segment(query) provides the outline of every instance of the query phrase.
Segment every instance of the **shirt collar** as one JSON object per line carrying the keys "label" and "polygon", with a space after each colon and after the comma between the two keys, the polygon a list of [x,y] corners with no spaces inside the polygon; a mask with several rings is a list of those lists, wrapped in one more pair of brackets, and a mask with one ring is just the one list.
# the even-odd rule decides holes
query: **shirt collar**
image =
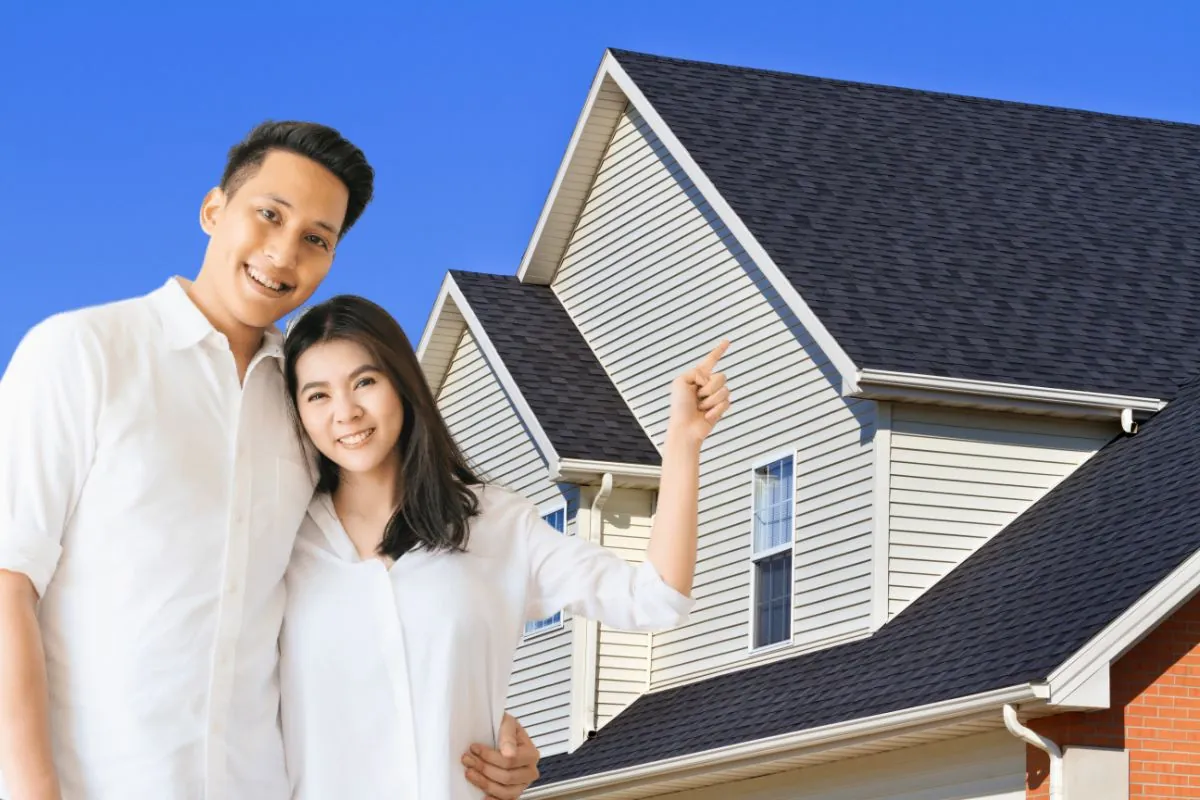
{"label": "shirt collar", "polygon": [[342,559],[351,562],[363,561],[341,523],[339,519],[331,497],[328,493],[316,492],[309,505],[308,512],[313,521],[324,535],[328,544],[334,553]]}
{"label": "shirt collar", "polygon": [[[163,286],[151,293],[150,297],[158,312],[163,331],[169,346],[177,350],[187,349],[211,337],[224,341],[224,337],[215,329],[188,295],[178,277],[171,277]],[[277,327],[273,326],[264,332],[264,339],[256,355],[283,359],[283,336]]]}

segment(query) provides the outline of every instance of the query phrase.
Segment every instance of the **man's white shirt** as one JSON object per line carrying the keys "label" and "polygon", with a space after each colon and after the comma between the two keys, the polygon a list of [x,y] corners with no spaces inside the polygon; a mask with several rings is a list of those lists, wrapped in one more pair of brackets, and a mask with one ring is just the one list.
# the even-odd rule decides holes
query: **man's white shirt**
{"label": "man's white shirt", "polygon": [[57,315],[36,326],[20,343],[0,383],[0,568],[27,574],[41,596],[38,613],[46,656],[54,756],[65,799],[112,800],[283,800],[289,793],[279,726],[278,636],[285,604],[283,577],[314,483],[286,405],[280,334],[270,331],[240,386],[229,344],[206,320],[174,278],[147,296]]}

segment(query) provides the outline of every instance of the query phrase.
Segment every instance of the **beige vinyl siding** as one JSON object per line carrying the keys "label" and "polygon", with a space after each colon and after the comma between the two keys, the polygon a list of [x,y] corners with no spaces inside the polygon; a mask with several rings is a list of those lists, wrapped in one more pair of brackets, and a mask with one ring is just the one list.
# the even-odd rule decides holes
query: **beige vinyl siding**
{"label": "beige vinyl siding", "polygon": [[[483,356],[469,330],[461,338],[438,397],[438,404],[455,438],[472,464],[490,481],[520,493],[541,506],[564,497],[549,480],[545,463],[522,425],[501,384]],[[565,751],[569,730],[572,621],[564,615],[563,627],[531,636],[517,649],[507,706],[527,729],[544,755]],[[568,508],[568,532],[573,532],[575,510],[572,503]]]}
{"label": "beige vinyl siding", "polygon": [[653,635],[653,684],[736,665],[749,649],[751,466],[758,458],[780,451],[797,452],[797,479],[794,634],[797,641],[810,642],[869,627],[871,588],[871,444],[874,403],[841,400],[835,370],[634,109],[627,109],[615,132],[552,287],[647,432],[661,446],[664,437],[670,379],[692,364],[723,336],[734,342],[724,364],[738,402],[703,451],[699,555],[692,622],[683,628]]}
{"label": "beige vinyl siding", "polygon": [[896,614],[1090,457],[1119,431],[1116,422],[1104,423],[896,404],[893,408],[889,510],[889,617]]}
{"label": "beige vinyl siding", "polygon": [[994,732],[856,758],[755,779],[721,784],[713,787],[669,794],[671,800],[882,800],[1025,800],[1025,746],[1006,732]]}
{"label": "beige vinyl siding", "polygon": [[[619,631],[600,624],[598,635],[597,695],[596,702],[597,727],[601,727],[645,692],[648,678],[649,634],[642,632]],[[649,491],[617,488],[605,503],[602,515],[603,525],[600,542],[631,563],[638,564],[644,560],[649,538],[654,497]]]}

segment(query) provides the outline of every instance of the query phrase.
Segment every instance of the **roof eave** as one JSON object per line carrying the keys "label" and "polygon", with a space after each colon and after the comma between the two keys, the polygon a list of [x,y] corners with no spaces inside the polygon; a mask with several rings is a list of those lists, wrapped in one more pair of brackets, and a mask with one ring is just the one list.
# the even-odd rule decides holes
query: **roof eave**
{"label": "roof eave", "polygon": [[535,800],[546,798],[578,799],[596,797],[629,800],[750,778],[880,751],[884,741],[889,749],[1003,727],[1002,708],[1009,704],[1033,704],[1040,707],[1048,695],[1048,686],[1030,683],[856,720],[766,738],[531,788],[523,796]]}
{"label": "roof eave", "polygon": [[614,462],[564,457],[559,460],[559,473],[551,479],[582,485],[600,485],[605,474],[612,474],[615,486],[627,488],[658,489],[662,470],[661,465],[651,465],[622,462]]}
{"label": "roof eave", "polygon": [[1119,420],[1123,412],[1130,409],[1135,417],[1145,418],[1161,410],[1167,402],[1159,398],[1102,393],[891,371],[874,369],[858,370],[855,383],[843,386],[845,396],[884,401],[894,401],[1098,420]]}

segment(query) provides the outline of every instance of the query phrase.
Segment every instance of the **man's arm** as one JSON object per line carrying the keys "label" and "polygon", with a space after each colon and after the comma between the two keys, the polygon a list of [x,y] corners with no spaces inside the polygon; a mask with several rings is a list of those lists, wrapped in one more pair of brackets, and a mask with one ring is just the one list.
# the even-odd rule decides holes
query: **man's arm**
{"label": "man's arm", "polygon": [[27,575],[0,569],[0,640],[3,644],[3,655],[0,659],[0,759],[11,800],[58,800],[60,792],[52,757],[48,718],[48,695],[42,639],[36,615],[37,593]]}
{"label": "man's arm", "polygon": [[57,316],[34,327],[19,344],[0,380],[0,766],[9,793],[8,800],[56,800],[61,795],[53,763],[48,709],[49,701],[45,656],[36,608],[58,565],[63,532],[80,496],[93,456],[100,395],[101,354],[78,318]]}
{"label": "man's arm", "polygon": [[526,731],[514,717],[506,713],[503,718],[498,738],[498,750],[479,744],[472,745],[470,753],[464,755],[462,761],[467,770],[467,778],[474,785],[486,793],[486,800],[516,800],[539,776],[537,765],[541,755]]}

